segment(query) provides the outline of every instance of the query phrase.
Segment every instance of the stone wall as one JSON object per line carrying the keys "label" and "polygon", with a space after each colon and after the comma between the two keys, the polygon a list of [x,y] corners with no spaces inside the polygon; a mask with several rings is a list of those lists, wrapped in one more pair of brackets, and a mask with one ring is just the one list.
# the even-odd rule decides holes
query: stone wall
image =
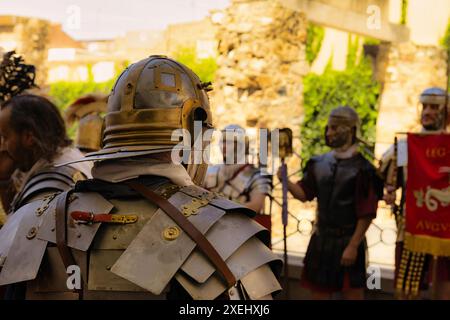
{"label": "stone wall", "polygon": [[283,7],[275,1],[234,0],[227,9],[213,14],[212,21],[217,26],[218,52],[219,56],[217,60],[219,66],[211,94],[211,98],[215,128],[223,128],[226,124],[235,123],[245,127],[270,128],[290,127],[294,131],[296,149],[299,149],[299,128],[302,116],[302,100],[303,93],[302,80],[309,68],[305,56],[305,49],[307,22],[303,14]]}
{"label": "stone wall", "polygon": [[378,80],[382,82],[383,88],[380,104],[377,125],[377,135],[376,156],[380,157],[385,150],[393,143],[396,132],[402,132],[420,129],[420,121],[419,114],[420,110],[419,97],[420,93],[425,89],[432,86],[438,86],[442,88],[446,88],[447,77],[446,72],[447,55],[444,49],[434,46],[419,46],[409,42],[408,43],[384,45],[382,48],[378,66],[377,75]]}

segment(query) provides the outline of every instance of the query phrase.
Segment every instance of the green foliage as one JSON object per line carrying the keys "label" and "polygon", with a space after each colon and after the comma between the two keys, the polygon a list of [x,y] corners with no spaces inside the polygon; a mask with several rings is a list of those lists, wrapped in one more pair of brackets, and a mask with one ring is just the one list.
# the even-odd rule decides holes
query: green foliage
{"label": "green foliage", "polygon": [[400,24],[405,25],[406,25],[407,21],[407,16],[408,4],[408,0],[402,0],[401,7],[401,13]]}
{"label": "green foliage", "polygon": [[68,105],[85,94],[96,93],[108,94],[113,86],[115,79],[111,79],[110,81],[99,83],[94,82],[93,80],[89,80],[84,82],[75,82],[61,81],[50,84],[50,90],[49,94],[53,99],[53,100],[60,109],[62,111],[64,111]]}
{"label": "green foliage", "polygon": [[[77,99],[84,95],[93,93],[104,94],[108,94],[113,86],[115,79],[112,79],[106,82],[98,83],[94,82],[91,76],[91,78],[84,82],[74,82],[62,81],[56,82],[51,84],[49,94],[52,98],[54,102],[63,113],[68,106],[68,105]],[[68,128],[68,133],[69,137],[73,139],[75,137],[78,125],[78,122],[75,122],[72,126]]]}
{"label": "green foliage", "polygon": [[174,58],[178,61],[184,64],[195,72],[199,77],[202,82],[212,82],[214,79],[215,73],[217,69],[217,64],[215,58],[211,57],[205,58],[198,58],[197,53],[195,47],[179,47],[174,54]]}
{"label": "green foliage", "polygon": [[382,42],[378,39],[373,38],[369,37],[365,37],[367,38],[364,38],[364,44],[367,45],[380,45],[381,43]]}
{"label": "green foliage", "polygon": [[324,28],[320,26],[315,25],[311,23],[309,23],[307,28],[306,51],[306,58],[309,64],[312,64],[316,58],[320,50],[324,36]]}
{"label": "green foliage", "polygon": [[348,49],[346,59],[346,68],[348,69],[350,68],[354,68],[357,62],[359,45],[359,37],[354,38],[350,35],[348,38]]}
{"label": "green foliage", "polygon": [[[329,151],[329,148],[324,145],[324,131],[330,111],[340,105],[346,105],[354,108],[359,115],[362,123],[361,130],[363,139],[373,144],[375,140],[375,130],[377,115],[377,100],[380,93],[380,87],[378,83],[373,80],[370,59],[364,58],[357,63],[349,64],[346,70],[342,71],[338,71],[327,68],[322,75],[310,74],[304,78],[304,109],[305,113],[303,122],[301,126],[301,134],[302,148],[301,155],[305,162],[313,156]],[[353,59],[352,55],[348,58]]]}
{"label": "green foliage", "polygon": [[[125,60],[124,62],[115,64],[115,76],[111,79],[105,82],[95,82],[94,79],[91,65],[87,65],[88,73],[88,79],[85,81],[69,82],[71,81],[60,81],[50,84],[49,96],[53,99],[53,101],[61,111],[63,113],[68,106],[70,104],[82,96],[88,94],[109,94],[114,84],[117,77],[125,68],[129,64]],[[78,124],[77,122],[67,129],[69,137],[74,138],[76,134]]]}
{"label": "green foliage", "polygon": [[[447,50],[447,63],[449,63],[450,59],[450,19],[447,26],[446,32],[444,36],[441,41],[442,46]],[[448,71],[450,67],[450,66],[447,66],[447,71],[448,88],[450,88],[450,77],[448,74],[449,73]]]}
{"label": "green foliage", "polygon": [[448,50],[450,50],[450,18],[447,25],[447,28],[444,36],[441,41],[441,45],[445,47]]}
{"label": "green foliage", "polygon": [[128,64],[127,60],[116,64],[115,65],[115,76],[111,79],[105,82],[96,82],[95,83],[91,65],[87,65],[88,73],[88,79],[85,81],[69,82],[71,81],[59,81],[51,84],[50,87],[49,94],[60,110],[64,111],[70,103],[71,103],[82,96],[88,94],[109,94],[119,74],[125,69]]}

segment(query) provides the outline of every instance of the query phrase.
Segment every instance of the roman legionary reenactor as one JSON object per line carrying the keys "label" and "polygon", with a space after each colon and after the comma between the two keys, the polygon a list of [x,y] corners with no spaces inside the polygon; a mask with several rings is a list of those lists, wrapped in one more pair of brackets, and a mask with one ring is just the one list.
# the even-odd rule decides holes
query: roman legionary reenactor
{"label": "roman legionary reenactor", "polygon": [[[399,298],[418,297],[420,290],[427,289],[431,278],[431,270],[433,266],[430,255],[417,252],[412,252],[404,247],[405,227],[405,211],[407,176],[407,139],[396,139],[396,143],[387,150],[382,158],[380,171],[384,173],[386,182],[386,192],[384,199],[388,204],[392,205],[397,224],[397,234],[395,268],[396,293]],[[448,98],[444,89],[433,87],[423,91],[419,98],[421,105],[421,132],[425,134],[436,134],[445,132],[448,114]],[[436,283],[437,287],[437,298],[450,299],[450,258],[438,258],[435,267],[437,268],[436,273],[438,277]],[[396,201],[396,189],[401,189],[400,201]]]}
{"label": "roman legionary reenactor", "polygon": [[[7,223],[0,231],[0,238],[8,232],[16,236],[0,253],[5,262],[0,273],[0,284],[26,283],[26,299],[269,299],[281,289],[275,275],[281,266],[281,262],[260,239],[268,231],[253,220],[254,212],[248,208],[207,191],[192,182],[203,183],[206,163],[193,161],[197,150],[187,150],[188,161],[179,164],[179,139],[173,139],[174,132],[183,131],[182,143],[196,139],[187,139],[189,134],[194,138],[195,120],[205,130],[211,127],[211,115],[207,93],[208,87],[186,66],[164,56],[151,56],[128,67],[117,80],[109,97],[101,150],[86,155],[84,160],[96,161],[92,173],[93,179],[82,181],[72,190],[28,204],[14,214],[22,218],[13,225]],[[69,280],[67,271],[75,273]]]}
{"label": "roman legionary reenactor", "polygon": [[[0,67],[0,133],[1,139],[0,162],[0,194],[3,208],[8,215],[6,224],[1,228],[2,234],[0,238],[0,268],[10,264],[14,269],[14,262],[5,260],[6,249],[12,244],[18,221],[23,217],[15,214],[23,208],[30,208],[29,203],[37,200],[45,202],[53,198],[55,193],[64,191],[75,185],[76,181],[90,177],[90,166],[86,164],[74,164],[65,167],[55,168],[55,164],[69,161],[83,156],[79,150],[71,146],[72,141],[68,138],[64,121],[57,107],[49,100],[42,96],[35,94],[30,94],[29,89],[34,87],[35,66],[24,64],[22,58],[13,52],[5,53],[3,61]],[[23,296],[26,288],[21,284],[9,286],[6,293],[7,298],[14,298]]]}
{"label": "roman legionary reenactor", "polygon": [[298,183],[288,182],[288,188],[295,198],[303,202],[317,199],[318,205],[317,218],[315,222],[315,228],[307,249],[301,281],[302,285],[311,290],[313,299],[329,299],[334,292],[341,292],[346,299],[363,299],[366,285],[366,247],[365,234],[376,214],[378,201],[382,196],[383,182],[377,175],[375,167],[358,151],[360,120],[355,110],[349,107],[339,107],[331,111],[325,131],[325,142],[332,150],[327,153],[312,157],[305,166],[302,179]]}
{"label": "roman legionary reenactor", "polygon": [[[223,163],[215,165],[209,167],[205,178],[204,187],[210,191],[217,192],[229,199],[240,203],[253,210],[257,213],[254,219],[270,230],[271,226],[270,215],[264,213],[265,198],[271,194],[272,188],[272,182],[271,175],[264,174],[262,170],[249,162],[249,139],[243,128],[237,125],[228,125],[222,131],[222,149]],[[242,148],[238,147],[239,142],[242,144]]]}

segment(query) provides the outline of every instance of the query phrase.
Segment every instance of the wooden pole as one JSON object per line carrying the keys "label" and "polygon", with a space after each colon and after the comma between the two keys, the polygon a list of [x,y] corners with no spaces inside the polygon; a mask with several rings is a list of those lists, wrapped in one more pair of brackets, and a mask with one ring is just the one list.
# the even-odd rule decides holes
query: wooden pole
{"label": "wooden pole", "polygon": [[281,159],[282,165],[282,212],[283,235],[284,253],[284,281],[285,299],[289,299],[290,296],[289,291],[289,276],[288,267],[289,269],[288,263],[287,240],[287,235],[288,213],[288,209],[287,196],[288,192],[287,183],[288,183],[287,176],[287,166],[285,162],[284,158]]}
{"label": "wooden pole", "polygon": [[433,300],[437,300],[439,297],[437,287],[437,270],[438,260],[438,256],[433,255],[432,266],[432,279],[431,298]]}

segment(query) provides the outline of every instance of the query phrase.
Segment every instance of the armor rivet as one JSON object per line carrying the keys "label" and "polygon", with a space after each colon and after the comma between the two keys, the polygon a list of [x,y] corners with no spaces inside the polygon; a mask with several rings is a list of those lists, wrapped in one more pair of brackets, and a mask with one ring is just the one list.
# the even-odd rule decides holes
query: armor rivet
{"label": "armor rivet", "polygon": [[113,239],[116,240],[117,239],[117,235],[113,235]]}
{"label": "armor rivet", "polygon": [[81,233],[78,233],[77,236],[77,238],[81,238],[82,234],[81,236]]}
{"label": "armor rivet", "polygon": [[180,231],[178,227],[174,226],[170,227],[167,227],[163,232],[163,236],[165,240],[171,241],[176,239],[180,235]]}
{"label": "armor rivet", "polygon": [[26,234],[27,239],[31,239],[30,240],[34,238],[35,237],[37,233],[37,228],[35,227],[34,227],[30,228],[30,229],[27,235]]}
{"label": "armor rivet", "polygon": [[108,266],[107,265],[106,270],[110,271],[111,267],[112,266]]}
{"label": "armor rivet", "polygon": [[52,230],[50,231],[54,232],[55,231],[55,227],[54,227],[50,229]]}

